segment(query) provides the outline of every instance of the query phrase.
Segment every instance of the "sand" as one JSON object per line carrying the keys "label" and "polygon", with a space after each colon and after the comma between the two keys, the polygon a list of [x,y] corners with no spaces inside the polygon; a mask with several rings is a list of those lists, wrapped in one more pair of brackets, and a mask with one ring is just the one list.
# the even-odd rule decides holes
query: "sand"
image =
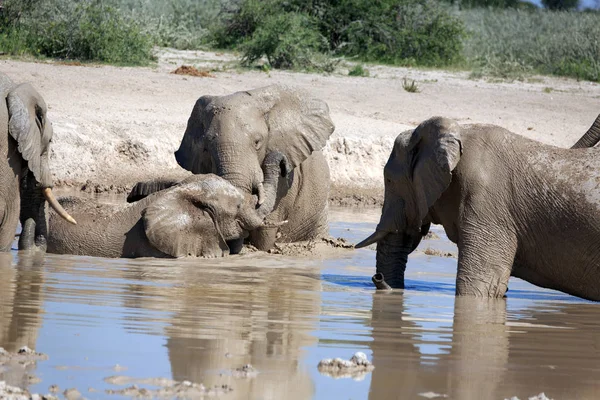
{"label": "sand", "polygon": [[[533,77],[524,82],[495,82],[483,79],[471,80],[467,72],[452,72],[376,66],[369,66],[370,77],[349,77],[343,67],[330,75],[275,71],[240,71],[230,67],[236,58],[230,54],[159,49],[157,65],[147,68],[137,68],[91,65],[69,65],[53,62],[30,62],[0,59],[0,70],[19,82],[29,82],[37,88],[49,106],[49,117],[54,125],[54,137],[51,152],[51,166],[58,187],[73,187],[78,190],[123,192],[139,180],[161,176],[177,178],[187,175],[176,163],[172,154],[178,147],[195,100],[203,94],[222,95],[276,83],[294,85],[308,90],[328,103],[336,129],[324,150],[331,169],[333,188],[331,198],[336,205],[371,205],[380,203],[383,189],[382,170],[396,135],[435,115],[450,117],[462,123],[494,123],[530,138],[558,146],[570,146],[582,135],[600,112],[600,84],[550,77]],[[214,69],[208,77],[171,74],[184,63],[200,70]],[[407,93],[402,87],[403,77],[416,80],[420,92]]]}

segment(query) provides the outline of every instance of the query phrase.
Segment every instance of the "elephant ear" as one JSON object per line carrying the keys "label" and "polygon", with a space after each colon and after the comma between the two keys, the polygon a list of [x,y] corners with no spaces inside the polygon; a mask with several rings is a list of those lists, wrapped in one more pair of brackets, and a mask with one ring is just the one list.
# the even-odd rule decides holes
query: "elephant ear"
{"label": "elephant ear", "polygon": [[176,160],[181,167],[195,174],[201,174],[213,172],[211,157],[205,145],[206,141],[207,129],[210,126],[212,114],[205,112],[210,103],[213,101],[214,97],[206,95],[199,98],[196,102],[188,121],[185,133],[179,148],[175,153]]}
{"label": "elephant ear", "polygon": [[329,114],[329,107],[324,101],[317,99],[302,91],[285,86],[275,85],[247,92],[253,96],[258,95],[261,99],[260,104],[264,107],[265,119],[270,132],[268,151],[278,151],[285,154],[293,168],[297,167],[315,151],[322,150],[335,128]]}
{"label": "elephant ear", "polygon": [[409,141],[409,161],[412,168],[412,180],[414,187],[415,200],[418,210],[417,221],[422,221],[428,213],[429,209],[449,186],[452,179],[452,172],[458,163],[462,153],[462,147],[460,139],[460,126],[454,121],[446,118],[434,117],[420,124],[413,132]]}
{"label": "elephant ear", "polygon": [[213,257],[219,257],[229,253],[229,249],[219,226],[217,212],[206,201],[205,190],[199,182],[181,185],[155,195],[156,199],[142,213],[144,227],[147,238],[154,247],[163,252],[174,257],[196,256]]}
{"label": "elephant ear", "polygon": [[10,136],[17,142],[19,151],[22,157],[27,161],[27,165],[37,181],[44,187],[52,187],[51,175],[49,169],[48,156],[49,144],[52,138],[52,125],[46,118],[47,107],[40,94],[30,84],[20,84],[9,91],[7,97],[9,120],[8,126]]}

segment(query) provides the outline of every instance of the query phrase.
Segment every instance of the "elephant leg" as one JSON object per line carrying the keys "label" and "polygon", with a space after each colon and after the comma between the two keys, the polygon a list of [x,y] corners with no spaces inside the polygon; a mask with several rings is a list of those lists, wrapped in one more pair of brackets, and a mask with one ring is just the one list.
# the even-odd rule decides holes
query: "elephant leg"
{"label": "elephant leg", "polygon": [[479,297],[502,298],[508,289],[508,284],[517,249],[516,234],[507,231],[503,224],[483,223],[467,224],[472,228],[466,231],[461,231],[458,245],[459,249],[458,266],[456,281],[456,295],[470,295]]}

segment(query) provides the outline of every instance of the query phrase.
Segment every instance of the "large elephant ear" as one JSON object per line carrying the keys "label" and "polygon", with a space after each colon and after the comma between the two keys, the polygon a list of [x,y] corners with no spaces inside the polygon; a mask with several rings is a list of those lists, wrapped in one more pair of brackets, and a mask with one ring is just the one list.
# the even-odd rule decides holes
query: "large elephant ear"
{"label": "large elephant ear", "polygon": [[462,153],[462,148],[460,138],[460,127],[455,121],[440,117],[434,117],[422,123],[413,131],[409,141],[409,154],[411,154],[412,177],[416,202],[418,210],[418,221],[422,221],[428,213],[429,209],[449,186],[452,179],[452,172],[458,163]]}
{"label": "large elephant ear", "polygon": [[176,160],[181,167],[195,174],[201,174],[213,172],[211,157],[205,145],[207,130],[211,122],[212,114],[204,112],[214,98],[215,97],[206,95],[199,98],[196,102],[188,121],[185,133],[179,148],[175,153]]}
{"label": "large elephant ear", "polygon": [[7,100],[9,119],[8,127],[10,136],[17,141],[19,153],[27,162],[28,167],[42,187],[52,187],[52,183],[48,160],[49,144],[52,138],[52,125],[46,118],[47,107],[40,94],[30,84],[22,84],[12,88],[8,93]]}
{"label": "large elephant ear", "polygon": [[333,132],[335,127],[330,117],[328,105],[324,101],[315,98],[300,90],[280,85],[274,85],[247,92],[253,96],[259,96],[261,105],[265,114],[265,120],[269,129],[269,141],[268,150],[273,151],[279,151],[285,155],[294,168],[298,166],[314,152],[322,149]]}
{"label": "large elephant ear", "polygon": [[194,256],[213,257],[220,257],[229,253],[229,249],[219,227],[217,212],[207,202],[205,193],[206,189],[201,182],[183,184],[154,195],[156,199],[143,211],[143,222],[146,235],[150,243],[156,248],[166,254],[176,257]]}

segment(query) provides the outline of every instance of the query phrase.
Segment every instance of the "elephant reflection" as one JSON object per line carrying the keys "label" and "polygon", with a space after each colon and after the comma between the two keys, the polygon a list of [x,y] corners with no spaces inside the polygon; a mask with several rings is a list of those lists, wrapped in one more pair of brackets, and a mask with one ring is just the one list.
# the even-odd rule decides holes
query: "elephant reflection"
{"label": "elephant reflection", "polygon": [[431,392],[439,394],[445,394],[454,399],[481,399],[481,393],[489,394],[489,398],[493,398],[506,361],[505,350],[508,338],[504,325],[495,323],[505,317],[500,311],[502,300],[490,300],[474,306],[475,302],[463,302],[461,298],[456,298],[452,346],[448,354],[442,356],[434,363],[423,358],[418,346],[423,343],[421,334],[426,333],[418,324],[411,319],[404,304],[406,300],[402,294],[375,293],[373,297],[373,308],[371,321],[373,340],[370,345],[373,355],[374,370],[372,376],[369,399],[388,399],[419,398],[419,394]]}
{"label": "elephant reflection", "polygon": [[[20,253],[15,256],[10,253],[0,253],[0,301],[0,346],[10,352],[16,352],[21,346],[27,346],[32,349],[36,349],[36,344],[42,320],[42,309],[43,297],[42,288],[44,280],[43,259],[43,253],[31,254]],[[5,380],[8,384],[20,387],[27,387],[29,383],[27,378],[31,368],[19,368],[9,368],[5,370],[0,369],[0,381]],[[13,263],[16,256],[16,265]]]}
{"label": "elephant reflection", "polygon": [[[581,323],[587,320],[598,320],[592,316],[599,311],[591,304],[561,304],[549,313],[546,306],[535,306],[519,312],[519,324],[507,320],[506,301],[502,299],[455,298],[450,349],[433,360],[425,359],[418,349],[423,342],[421,335],[428,332],[409,318],[404,295],[376,293],[373,298],[372,328],[373,340],[370,345],[373,352],[373,363],[376,367],[372,374],[369,399],[418,398],[420,393],[431,392],[446,395],[451,399],[501,399],[516,396],[523,399],[544,391],[550,398],[568,398],[587,399],[598,398],[600,383],[597,379],[597,372],[600,367],[600,344],[595,325]],[[562,325],[577,327],[572,330],[557,329]],[[437,333],[444,336],[443,330]]]}
{"label": "elephant reflection", "polygon": [[[234,388],[227,398],[294,399],[310,399],[315,391],[309,373],[300,368],[301,349],[317,341],[308,333],[315,329],[313,321],[317,320],[320,310],[320,283],[318,271],[288,267],[284,270],[247,267],[224,268],[217,261],[213,270],[209,265],[200,270],[181,264],[181,271],[174,272],[176,283],[168,289],[162,287],[153,289],[147,285],[132,287],[133,292],[144,291],[144,295],[127,296],[127,307],[139,307],[173,311],[169,318],[170,324],[165,330],[169,359],[171,364],[172,378],[178,381],[187,380],[208,386],[227,384]],[[249,379],[232,376],[231,371],[250,363],[259,373],[256,377]],[[143,279],[149,277],[144,266],[140,266],[136,278]],[[161,290],[151,294],[148,290]]]}

